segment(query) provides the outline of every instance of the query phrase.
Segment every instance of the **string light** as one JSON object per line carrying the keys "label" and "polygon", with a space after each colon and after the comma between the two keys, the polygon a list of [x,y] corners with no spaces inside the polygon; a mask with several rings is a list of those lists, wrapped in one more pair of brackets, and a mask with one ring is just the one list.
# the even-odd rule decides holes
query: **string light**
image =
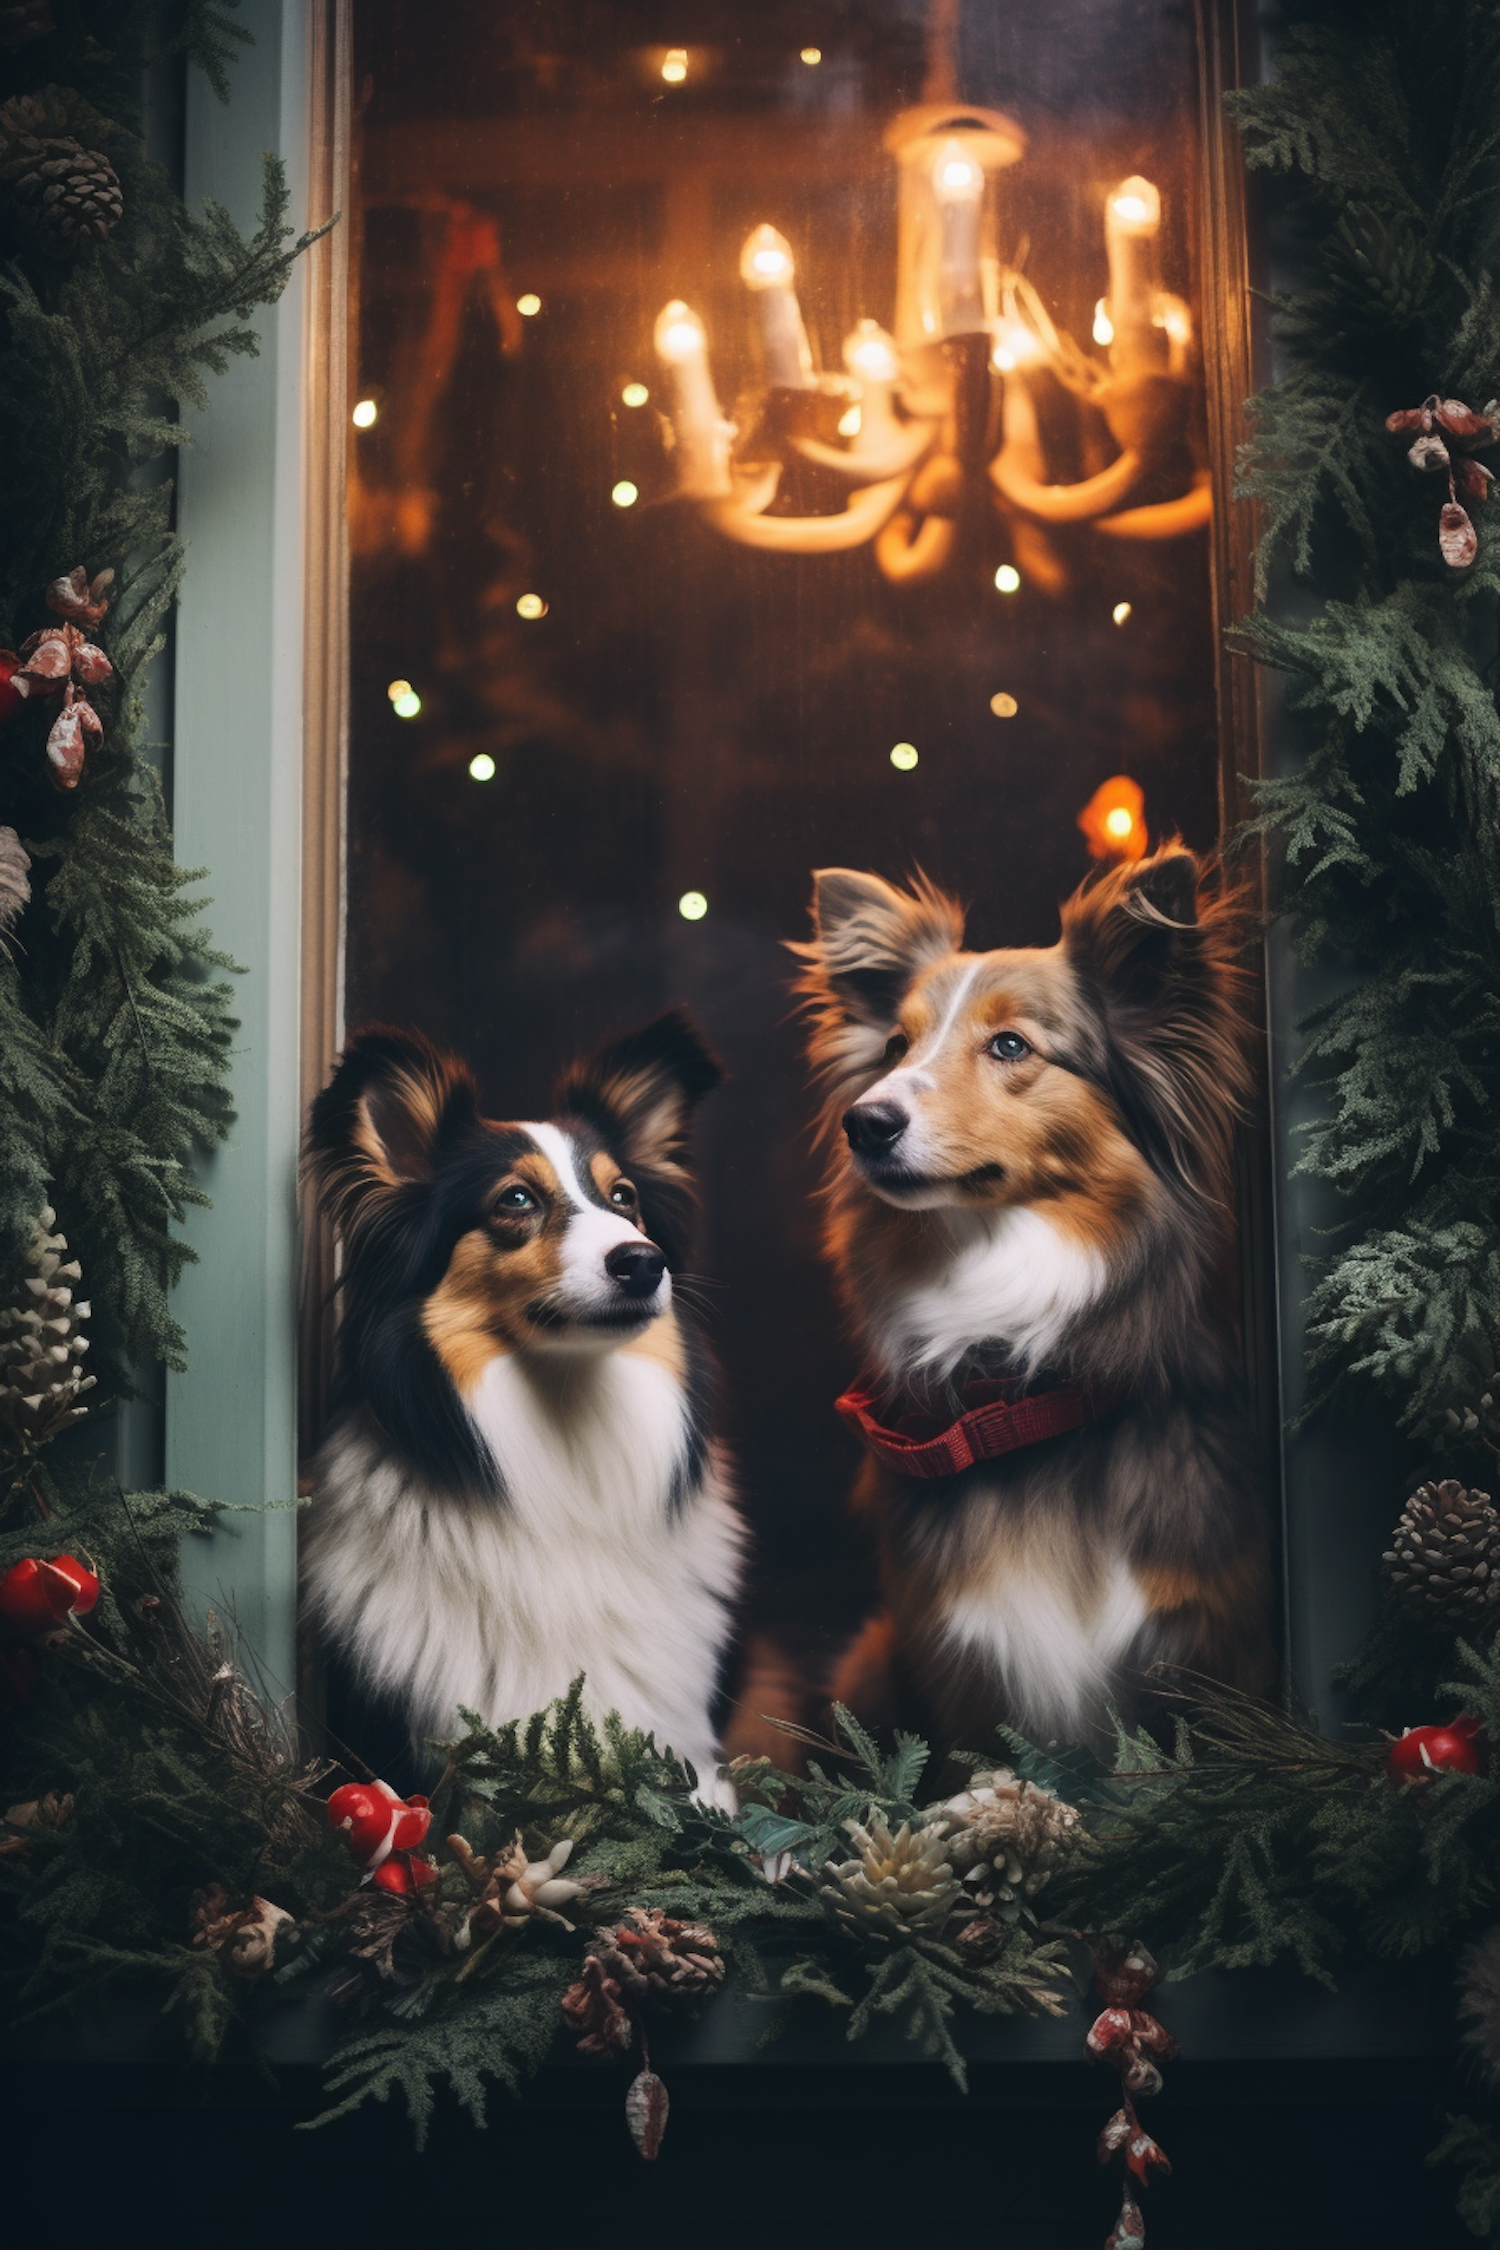
{"label": "string light", "polygon": [[650,395],[648,387],[639,381],[632,381],[625,385],[621,393],[621,400],[626,407],[634,409],[642,407],[648,402]]}
{"label": "string light", "polygon": [[1019,705],[1015,697],[1007,692],[1002,691],[995,694],[990,700],[990,708],[993,714],[1001,718],[1011,718],[1018,714]]}
{"label": "string light", "polygon": [[516,299],[516,309],[523,317],[530,318],[539,314],[542,308],[542,300],[535,292],[526,292]]}
{"label": "string light", "polygon": [[487,753],[479,753],[469,762],[468,771],[471,778],[478,782],[487,782],[493,779],[497,771],[495,759]]}
{"label": "string light", "polygon": [[708,900],[702,892],[695,890],[690,890],[681,895],[678,901],[678,911],[681,917],[689,921],[698,921],[705,917],[708,911]]}
{"label": "string light", "polygon": [[1114,342],[1114,327],[1108,311],[1107,301],[1102,298],[1096,302],[1092,328],[1093,342],[1102,347],[1107,347]]}
{"label": "string light", "polygon": [[549,605],[541,596],[533,592],[522,593],[516,603],[516,609],[519,616],[527,620],[535,620],[544,617],[547,613]]}
{"label": "string light", "polygon": [[611,499],[617,507],[628,508],[635,504],[639,496],[638,487],[630,480],[621,480],[614,485],[611,492]]}
{"label": "string light", "polygon": [[1003,564],[996,570],[994,582],[997,589],[1003,594],[1011,594],[1019,590],[1021,583],[1020,572],[1011,564]]}
{"label": "string light", "polygon": [[1132,605],[1127,600],[1115,604],[1111,613],[1113,623],[1118,627],[1124,625],[1132,614]]}
{"label": "string light", "polygon": [[894,745],[889,754],[891,764],[900,771],[909,771],[916,767],[919,761],[918,751],[912,743],[902,741]]}
{"label": "string light", "polygon": [[806,46],[800,52],[800,59],[805,66],[815,66],[821,63],[822,57],[822,50],[815,46]]}
{"label": "string light", "polygon": [[372,427],[378,418],[378,404],[373,398],[364,398],[357,402],[351,411],[351,421],[356,428],[363,430]]}
{"label": "string light", "polygon": [[403,719],[411,719],[418,715],[422,708],[421,698],[408,684],[403,683],[403,692],[392,697],[392,709],[396,716]]}
{"label": "string light", "polygon": [[688,73],[688,55],[686,49],[674,48],[668,50],[661,66],[661,78],[669,84],[679,84],[686,80]]}

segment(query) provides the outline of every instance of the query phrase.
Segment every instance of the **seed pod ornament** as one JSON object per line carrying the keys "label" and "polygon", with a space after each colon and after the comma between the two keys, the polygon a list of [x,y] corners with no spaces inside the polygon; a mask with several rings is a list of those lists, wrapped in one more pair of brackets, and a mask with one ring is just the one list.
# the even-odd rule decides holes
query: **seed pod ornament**
{"label": "seed pod ornament", "polygon": [[1396,411],[1387,416],[1385,427],[1392,436],[1411,436],[1408,459],[1420,472],[1447,474],[1448,497],[1439,514],[1438,547],[1448,567],[1462,570],[1473,563],[1479,550],[1476,530],[1463,502],[1484,503],[1494,482],[1493,473],[1472,455],[1500,440],[1500,402],[1490,401],[1481,413],[1460,401],[1431,394],[1419,408]]}

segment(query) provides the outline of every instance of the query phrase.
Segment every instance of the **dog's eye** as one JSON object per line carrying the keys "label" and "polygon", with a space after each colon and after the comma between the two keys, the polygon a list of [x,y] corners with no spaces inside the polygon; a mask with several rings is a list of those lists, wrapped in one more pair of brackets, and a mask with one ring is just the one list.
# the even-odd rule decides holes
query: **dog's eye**
{"label": "dog's eye", "polygon": [[903,1032],[896,1031],[891,1036],[887,1043],[882,1060],[889,1064],[902,1060],[909,1050],[909,1040]]}
{"label": "dog's eye", "polygon": [[989,1052],[997,1059],[1009,1062],[1021,1060],[1033,1051],[1029,1043],[1017,1032],[1007,1030],[995,1034],[989,1042]]}
{"label": "dog's eye", "polygon": [[610,1193],[610,1201],[616,1207],[625,1210],[634,1210],[638,1203],[637,1191],[629,1181],[623,1179],[616,1182]]}
{"label": "dog's eye", "polygon": [[501,1190],[494,1200],[493,1208],[497,1214],[527,1213],[536,1207],[536,1199],[526,1188],[518,1184],[513,1184]]}

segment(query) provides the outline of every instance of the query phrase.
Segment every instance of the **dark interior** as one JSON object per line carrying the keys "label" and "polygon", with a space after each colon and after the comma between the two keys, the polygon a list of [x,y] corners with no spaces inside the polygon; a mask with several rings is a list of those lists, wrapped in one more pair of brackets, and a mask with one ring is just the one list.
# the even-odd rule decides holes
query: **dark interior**
{"label": "dark interior", "polygon": [[[704,317],[725,407],[754,376],[738,256],[747,229],[770,219],[796,248],[801,305],[823,367],[859,316],[893,319],[896,177],[881,134],[945,61],[961,95],[1016,117],[1030,148],[1003,180],[1007,254],[1024,265],[1056,321],[1085,345],[1105,279],[1102,203],[1111,183],[1140,171],[1161,187],[1165,286],[1197,303],[1195,60],[1191,14],[1166,0],[1059,0],[1044,11],[855,0],[694,7],[364,0],[356,13],[353,397],[377,402],[374,427],[351,432],[353,715],[349,763],[348,1022],[413,1023],[472,1060],[493,1115],[536,1114],[570,1056],[677,1001],[687,1003],[730,1072],[701,1117],[704,1225],[695,1290],[725,1372],[725,1416],[757,1542],[756,1614],[814,1651],[835,1649],[866,1601],[869,1565],[844,1509],[855,1453],[831,1406],[855,1372],[820,1261],[811,1111],[783,941],[805,934],[810,869],[843,862],[898,878],[918,865],[969,903],[975,944],[1050,942],[1058,904],[1093,864],[1076,818],[1100,782],[1124,772],[1141,784],[1150,834],[1212,848],[1220,826],[1208,539],[1112,540],[1087,527],[1043,534],[992,507],[966,525],[950,568],[922,584],[888,584],[868,549],[811,558],[752,552],[721,539],[670,494],[651,327],[667,298],[686,297]],[[1098,418],[1038,384],[1051,475],[1070,480],[1111,457]],[[683,84],[662,83],[661,51],[687,39],[692,63]],[[409,680],[422,709],[403,720],[387,692]],[[696,922],[678,912],[690,890],[709,902]],[[889,761],[901,740],[919,751],[912,771]]]}

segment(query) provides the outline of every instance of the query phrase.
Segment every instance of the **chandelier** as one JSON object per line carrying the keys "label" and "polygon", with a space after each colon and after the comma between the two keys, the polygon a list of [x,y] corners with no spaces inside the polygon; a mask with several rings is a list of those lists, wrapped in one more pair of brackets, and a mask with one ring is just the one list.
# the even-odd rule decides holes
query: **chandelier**
{"label": "chandelier", "polygon": [[[770,225],[757,226],[743,245],[739,272],[752,304],[761,382],[734,422],[724,417],[712,377],[704,322],[680,299],[659,314],[653,341],[666,378],[675,493],[719,533],[745,546],[798,554],[830,553],[872,543],[879,566],[892,581],[921,579],[945,568],[963,526],[993,510],[1045,527],[1087,525],[1116,539],[1169,540],[1202,527],[1212,515],[1211,478],[1189,449],[1194,334],[1188,305],[1160,286],[1161,197],[1151,181],[1132,176],[1108,192],[1102,209],[1109,291],[1096,307],[1091,354],[1055,326],[1031,281],[1000,257],[998,175],[1025,154],[1024,134],[1008,117],[990,109],[933,100],[898,115],[884,137],[899,176],[895,334],[863,318],[844,341],[842,375],[817,370],[798,301],[792,246]],[[1032,382],[1045,371],[1102,418],[1117,454],[1104,468],[1073,483],[1050,481]],[[772,513],[788,469],[806,463],[848,488],[844,506],[823,514]]]}

